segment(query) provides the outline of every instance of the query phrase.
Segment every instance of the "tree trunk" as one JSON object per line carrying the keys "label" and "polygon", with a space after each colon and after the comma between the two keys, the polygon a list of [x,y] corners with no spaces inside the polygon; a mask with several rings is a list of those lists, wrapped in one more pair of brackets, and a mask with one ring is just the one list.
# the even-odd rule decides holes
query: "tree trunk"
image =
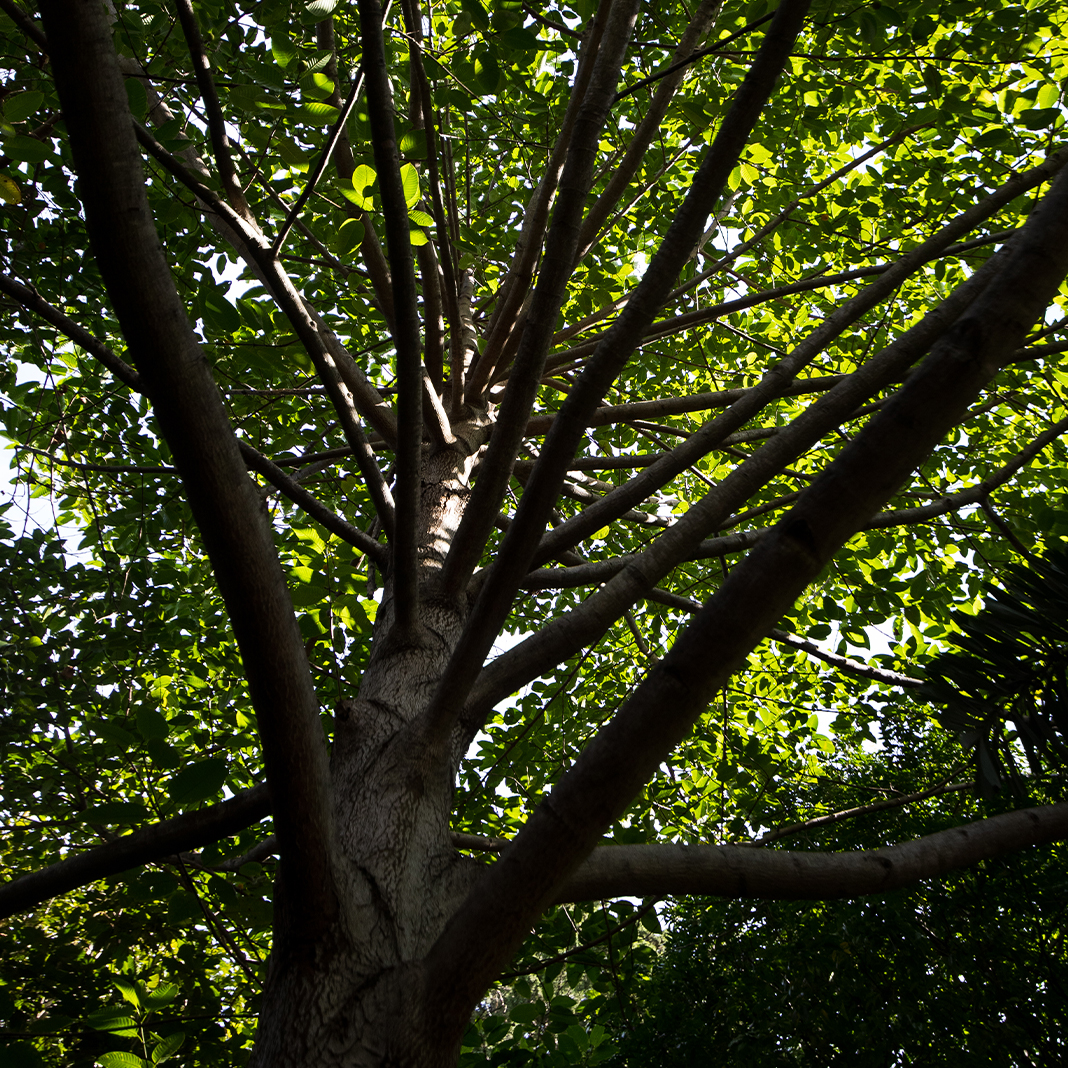
{"label": "tree trunk", "polygon": [[459,854],[450,842],[449,823],[458,753],[456,745],[446,765],[412,748],[404,730],[427,705],[459,637],[469,605],[466,594],[454,602],[435,594],[436,580],[467,499],[467,484],[473,463],[462,444],[424,456],[419,546],[420,572],[419,626],[414,638],[401,635],[394,626],[391,577],[387,576],[382,604],[375,621],[371,653],[356,700],[340,702],[335,714],[331,772],[335,821],[334,864],[340,904],[338,919],[315,945],[292,932],[284,888],[294,873],[278,871],[273,942],[253,1063],[258,1068],[448,1064],[456,1052],[438,1048],[433,1036],[421,1032],[413,1018],[420,973],[414,964],[428,952],[482,867]]}

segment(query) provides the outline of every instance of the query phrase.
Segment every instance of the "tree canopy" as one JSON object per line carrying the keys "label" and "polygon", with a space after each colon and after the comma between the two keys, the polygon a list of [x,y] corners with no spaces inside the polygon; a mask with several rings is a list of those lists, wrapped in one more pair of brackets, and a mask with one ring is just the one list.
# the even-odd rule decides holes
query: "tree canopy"
{"label": "tree canopy", "polygon": [[[1036,558],[1068,537],[1064,492],[1068,210],[1063,100],[1068,14],[1051,0],[743,3],[400,1],[126,2],[0,0],[0,411],[14,487],[0,505],[0,738],[3,742],[0,1033],[12,1064],[356,1065],[597,1064],[626,1055],[631,995],[661,951],[659,901],[676,894],[716,895],[715,924],[738,923],[739,898],[832,900],[888,891],[1066,836],[1068,809],[1060,794],[1064,645],[1053,627],[1034,663],[977,689],[966,658],[925,668],[981,608],[984,588],[1032,577],[1023,614],[1043,612]],[[1018,589],[999,622],[972,632],[971,657],[1021,627]]]}

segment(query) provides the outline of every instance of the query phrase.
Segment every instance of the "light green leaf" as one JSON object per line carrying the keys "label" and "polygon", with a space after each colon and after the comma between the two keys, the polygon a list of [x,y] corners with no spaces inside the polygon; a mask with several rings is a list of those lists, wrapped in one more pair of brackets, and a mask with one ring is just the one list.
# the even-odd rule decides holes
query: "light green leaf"
{"label": "light green leaf", "polygon": [[429,214],[421,210],[411,209],[408,213],[410,220],[420,226],[430,226],[434,225],[434,220]]}
{"label": "light green leaf", "polygon": [[419,176],[417,168],[411,162],[402,166],[400,171],[406,204],[409,209],[413,208],[420,198]]}
{"label": "light green leaf", "polygon": [[142,1001],[147,1011],[157,1011],[173,1002],[179,991],[177,984],[171,983],[163,983],[151,990],[143,993]]}
{"label": "light green leaf", "polygon": [[123,979],[115,979],[113,983],[124,999],[136,1008],[142,1008],[142,1002],[140,984]]}
{"label": "light green leaf", "polygon": [[340,113],[336,107],[316,100],[305,100],[302,105],[301,112],[303,118],[317,125],[326,126],[332,125],[337,119]]}
{"label": "light green leaf", "polygon": [[0,175],[0,199],[9,204],[18,204],[21,200],[21,191],[19,187],[12,179],[5,175]]}
{"label": "light green leaf", "polygon": [[285,68],[295,59],[298,53],[297,47],[283,30],[273,31],[271,37],[271,53],[275,61],[280,67]]}
{"label": "light green leaf", "polygon": [[371,210],[373,206],[372,190],[377,177],[376,171],[364,163],[355,168],[351,181],[351,186],[342,183],[340,187],[342,194],[355,205],[363,210]]}
{"label": "light green leaf", "polygon": [[351,256],[359,247],[365,235],[365,228],[359,220],[349,219],[343,222],[338,234],[338,251],[341,256],[346,257]]}

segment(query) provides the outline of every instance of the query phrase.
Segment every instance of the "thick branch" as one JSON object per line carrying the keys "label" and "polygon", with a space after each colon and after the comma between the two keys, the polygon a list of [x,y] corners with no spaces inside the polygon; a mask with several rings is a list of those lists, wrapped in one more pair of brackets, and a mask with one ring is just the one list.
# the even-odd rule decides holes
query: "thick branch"
{"label": "thick branch", "polygon": [[420,505],[420,481],[423,420],[423,369],[420,347],[416,283],[408,217],[392,114],[393,102],[383,38],[383,13],[379,0],[360,0],[359,7],[371,134],[384,215],[394,306],[398,404],[396,456],[396,525],[393,543],[392,579],[396,625],[403,634],[414,631],[418,616],[418,560],[417,527]]}
{"label": "thick branch", "polygon": [[256,712],[287,875],[283,878],[301,917],[293,932],[313,936],[337,909],[331,862],[331,820],[326,753],[318,707],[300,634],[267,519],[248,475],[221,399],[166,264],[146,199],[145,181],[109,27],[102,6],[45,0],[41,5],[55,78],[69,135],[92,248],[126,339],[147,387],[161,430],[171,449],[234,628]]}
{"label": "thick branch", "polygon": [[724,897],[794,900],[824,900],[885,893],[992,858],[1068,838],[1068,801],[1053,805],[1014,811],[878,850],[837,853],[807,852],[762,849],[744,845],[690,845],[661,844],[605,846],[595,850],[556,895],[556,903],[596,900],[610,897],[700,894]]}
{"label": "thick branch", "polygon": [[15,879],[0,887],[0,919],[26,910],[51,898],[112,875],[186,851],[199,848],[235,834],[267,817],[271,810],[267,786],[257,786],[217,804],[164,821],[66,858],[44,869]]}

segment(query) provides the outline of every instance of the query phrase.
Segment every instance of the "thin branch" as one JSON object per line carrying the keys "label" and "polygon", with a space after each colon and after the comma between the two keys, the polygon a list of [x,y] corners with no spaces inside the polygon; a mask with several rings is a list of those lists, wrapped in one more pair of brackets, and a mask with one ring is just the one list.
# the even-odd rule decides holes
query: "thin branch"
{"label": "thin branch", "polygon": [[[766,290],[748,293],[744,296],[652,323],[643,332],[639,345],[664,339],[698,326],[706,325],[731,313],[805,292],[834,287],[866,277],[881,276],[900,268],[903,262],[913,256],[917,249],[896,260],[833,274],[820,274]],[[606,331],[568,349],[553,354],[546,363],[549,368],[555,368],[593,354],[610,333]],[[1006,241],[1014,231],[1000,232],[946,247],[930,246],[929,260],[935,260],[983,246]],[[937,241],[944,232],[940,231],[929,241]],[[928,248],[927,241],[918,248]],[[923,264],[915,264],[914,270]],[[1049,175],[1044,172],[1043,179]]]}
{"label": "thin branch", "polygon": [[244,442],[240,442],[241,454],[249,468],[256,471],[308,515],[326,529],[374,560],[379,567],[384,569],[388,566],[390,555],[386,547],[330,510],[265,456]]}
{"label": "thin branch", "polygon": [[691,56],[695,47],[705,36],[721,4],[719,0],[703,0],[686,28],[675,52],[676,64],[671,73],[666,72],[645,115],[634,132],[623,157],[604,190],[589,209],[582,223],[577,258],[581,259],[592,244],[604,223],[630,183],[665,115],[676,90],[683,80],[686,57]]}
{"label": "thin branch", "polygon": [[86,463],[76,461],[55,456],[45,450],[23,444],[15,443],[14,447],[48,459],[51,463],[93,473],[122,474],[178,474],[177,468],[172,467],[150,466],[146,467],[138,466],[109,465]]}
{"label": "thin branch", "polygon": [[231,207],[242,216],[252,222],[253,217],[244,195],[242,185],[232,158],[230,144],[221,107],[191,0],[176,0],[178,16],[187,44],[204,110],[215,158],[223,188]]}
{"label": "thin branch", "polygon": [[750,33],[757,28],[772,19],[777,11],[772,11],[711,46],[694,53],[674,63],[664,70],[641,80],[618,93],[613,103],[633,94],[648,85],[669,77],[705,57],[721,50],[728,44]]}
{"label": "thin branch", "polygon": [[753,842],[744,844],[752,846],[760,846],[816,828],[835,824],[850,819],[880,811],[897,808],[918,801],[941,795],[975,788],[974,779],[966,782],[954,783],[943,782],[925,790],[839,811],[830,813],[769,831]]}
{"label": "thin branch", "polygon": [[[348,119],[361,91],[364,79],[362,73],[358,73],[337,119],[330,130],[324,147],[302,190],[290,209],[271,246],[272,255],[278,255],[290,231],[316,187],[331,159],[344,131]],[[189,0],[181,0],[187,4]]]}
{"label": "thin branch", "polygon": [[512,261],[496,295],[496,304],[486,331],[486,345],[464,385],[466,400],[478,404],[508,341],[516,327],[520,311],[527,297],[548,224],[550,206],[564,170],[581,110],[588,107],[586,100],[591,80],[600,58],[602,38],[611,15],[612,0],[601,0],[580,52],[578,66],[561,127],[538,185],[527,205]]}
{"label": "thin branch", "polygon": [[812,641],[776,628],[769,631],[769,638],[805,652],[848,674],[893,686],[900,686],[908,688],[917,688],[923,685],[923,680],[869,664],[823,649]]}
{"label": "thin branch", "polygon": [[[917,507],[878,512],[864,525],[863,530],[884,529],[895,526],[908,526],[926,522],[988,500],[988,495],[1001,486],[1056,438],[1068,431],[1068,418],[1044,432],[1011,460],[977,485]],[[642,554],[636,553],[565,567],[544,567],[530,573],[521,586],[530,591],[571,588],[606,583],[629,568],[641,566]],[[685,559],[694,561],[713,559],[749,550],[774,528],[762,527],[701,541]],[[661,591],[650,591],[649,598],[690,613],[698,611],[701,606],[694,601]],[[832,664],[835,654],[825,653],[813,647],[809,651]],[[800,496],[796,492],[772,504],[780,508]],[[472,704],[481,703],[482,679],[477,688],[478,699],[472,697]],[[509,661],[493,669],[487,677],[508,667]],[[911,685],[903,675],[895,684]],[[767,509],[763,507],[752,511],[754,515]],[[521,644],[516,655],[517,661],[522,653]]]}
{"label": "thin branch", "polygon": [[[1019,194],[1021,186],[1034,188],[1062,166],[1068,152],[1063,150],[1032,170],[1012,178],[990,196],[963,212],[932,237],[887,268],[878,279],[833,312],[786,357],[766,372],[760,383],[657,464],[545,536],[534,561],[543,563],[553,549],[570,547],[655,491],[753,417],[790,385],[790,380],[852,323],[891,294],[899,283],[932,258],[936,258],[957,238]],[[883,386],[906,369],[966,305],[978,285],[989,276],[991,258],[944,302],[872,362],[870,368],[879,368]],[[837,398],[836,405],[852,394],[845,382],[830,393]],[[566,441],[578,443],[580,431],[572,425]],[[555,432],[555,422],[541,454],[543,459]],[[558,419],[562,418],[576,392],[572,390]],[[868,398],[869,394],[857,395],[854,408]],[[608,344],[613,331],[609,331],[603,344]],[[821,412],[829,413],[827,406],[817,406]],[[842,410],[839,420],[850,414]],[[630,304],[620,321],[627,316]]]}

